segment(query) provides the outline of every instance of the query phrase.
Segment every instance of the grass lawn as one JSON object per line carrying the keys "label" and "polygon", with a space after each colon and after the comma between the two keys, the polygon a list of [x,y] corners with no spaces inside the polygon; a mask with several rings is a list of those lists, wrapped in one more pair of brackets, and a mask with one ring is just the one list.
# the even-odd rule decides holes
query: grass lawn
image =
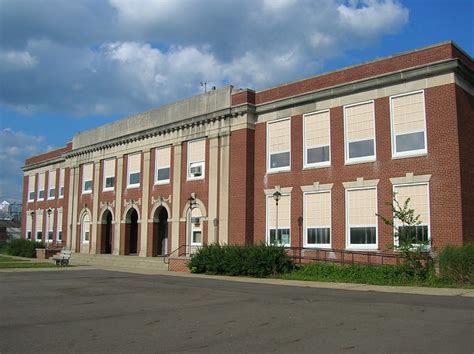
{"label": "grass lawn", "polygon": [[26,268],[48,268],[57,267],[57,266],[51,263],[35,262],[31,262],[30,260],[24,259],[17,259],[5,256],[0,256],[0,269]]}
{"label": "grass lawn", "polygon": [[343,265],[328,263],[313,263],[297,268],[291,272],[278,275],[277,277],[281,279],[309,281],[330,282],[355,283],[364,284],[394,286],[416,286],[431,287],[454,288],[474,288],[474,284],[462,284],[443,279],[433,274],[427,274],[424,279],[419,279],[413,276],[407,276],[401,267],[387,265],[381,266],[355,265]]}

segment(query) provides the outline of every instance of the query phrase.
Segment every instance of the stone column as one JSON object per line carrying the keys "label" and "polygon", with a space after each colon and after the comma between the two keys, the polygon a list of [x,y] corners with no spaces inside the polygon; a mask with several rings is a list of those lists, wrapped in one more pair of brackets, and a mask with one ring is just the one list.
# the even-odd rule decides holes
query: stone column
{"label": "stone column", "polygon": [[218,158],[219,140],[218,136],[214,136],[209,138],[209,174],[208,178],[209,184],[208,209],[208,244],[216,243],[218,241],[217,236],[216,228],[214,225],[214,221],[217,217],[217,208],[218,186],[218,165],[219,163]]}
{"label": "stone column", "polygon": [[67,223],[66,232],[67,238],[67,242],[66,247],[70,249],[75,249],[75,245],[72,241],[72,233],[74,228],[73,219],[73,214],[74,204],[73,199],[75,194],[74,185],[74,174],[75,169],[71,166],[69,166],[69,176],[68,201],[68,211],[67,215],[62,216],[67,218]]}
{"label": "stone column", "polygon": [[229,133],[223,133],[220,138],[220,153],[221,151],[220,160],[220,182],[219,205],[219,244],[228,244],[228,231],[229,199],[229,162],[230,148],[229,144],[230,140],[230,136]]}
{"label": "stone column", "polygon": [[149,192],[150,170],[150,150],[143,152],[143,167],[142,190],[142,199],[141,218],[141,222],[140,226],[141,228],[141,232],[140,249],[139,256],[143,257],[147,257],[147,248],[148,244],[147,240],[148,232],[148,221],[149,199]]}
{"label": "stone column", "polygon": [[91,247],[89,253],[93,254],[97,253],[97,232],[98,224],[97,226],[99,207],[99,196],[100,190],[99,192],[100,184],[100,161],[94,163],[94,173],[93,196],[92,215],[92,219],[91,242]]}
{"label": "stone column", "polygon": [[181,173],[181,168],[182,150],[181,143],[173,145],[174,154],[173,161],[173,174],[172,209],[172,215],[171,222],[172,220],[171,248],[171,252],[175,251],[179,246],[179,240],[180,218],[180,195]]}
{"label": "stone column", "polygon": [[79,193],[80,193],[79,187],[79,179],[80,167],[78,166],[74,168],[73,186],[72,191],[73,189],[73,199],[71,211],[72,213],[72,228],[71,239],[72,245],[71,250],[76,251],[77,229],[77,213]]}
{"label": "stone column", "polygon": [[122,193],[123,171],[123,154],[117,157],[116,185],[115,188],[115,215],[113,251],[113,255],[119,255],[120,249],[121,229],[122,200]]}

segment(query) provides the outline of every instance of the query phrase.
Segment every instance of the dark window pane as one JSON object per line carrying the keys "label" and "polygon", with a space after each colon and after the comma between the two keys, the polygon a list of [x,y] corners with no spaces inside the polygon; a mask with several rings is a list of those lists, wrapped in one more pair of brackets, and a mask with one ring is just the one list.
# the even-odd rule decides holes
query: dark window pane
{"label": "dark window pane", "polygon": [[58,240],[62,240],[62,231],[59,231],[58,234]]}
{"label": "dark window pane", "polygon": [[64,196],[64,187],[60,187],[60,196]]}
{"label": "dark window pane", "polygon": [[325,162],[329,161],[329,146],[322,146],[324,147],[311,148],[307,149],[307,162],[308,164]]}
{"label": "dark window pane", "polygon": [[374,139],[369,139],[371,140],[367,140],[354,142],[349,143],[349,158],[356,158],[360,157],[373,156],[374,154]]}
{"label": "dark window pane", "polygon": [[270,157],[270,164],[271,168],[277,168],[286,167],[290,166],[290,153],[288,152],[282,152],[284,153],[280,153],[272,154]]}
{"label": "dark window pane", "polygon": [[158,169],[158,181],[169,180],[170,176],[170,168],[160,168],[162,169]]}
{"label": "dark window pane", "polygon": [[44,197],[44,191],[42,190],[40,191],[39,192],[38,199],[43,199]]}
{"label": "dark window pane", "polygon": [[129,179],[129,185],[138,184],[139,184],[140,177],[140,173],[138,172],[136,173],[131,173]]}
{"label": "dark window pane", "polygon": [[278,229],[278,236],[276,241],[275,239],[276,229],[271,229],[270,232],[270,244],[278,244],[276,245],[289,244],[290,242],[290,230],[288,229]]}
{"label": "dark window pane", "polygon": [[85,181],[84,186],[84,191],[87,191],[92,190],[92,180],[87,180],[89,181]]}
{"label": "dark window pane", "polygon": [[329,244],[330,242],[330,229],[328,228],[312,228],[307,230],[307,243],[310,244]]}
{"label": "dark window pane", "polygon": [[113,188],[115,183],[115,177],[107,177],[106,180],[106,186],[104,187],[109,188]]}
{"label": "dark window pane", "polygon": [[30,192],[29,195],[29,200],[34,200],[35,193],[34,192]]}
{"label": "dark window pane", "polygon": [[202,235],[201,231],[193,231],[193,243],[201,243],[202,241]]}
{"label": "dark window pane", "polygon": [[396,135],[396,146],[397,152],[402,152],[416,150],[420,150],[425,148],[424,132],[418,132],[416,133],[412,133],[400,135]]}
{"label": "dark window pane", "polygon": [[408,240],[412,243],[418,243],[427,242],[429,239],[428,230],[428,226],[398,226],[398,231],[399,243],[402,243]]}
{"label": "dark window pane", "polygon": [[55,189],[50,189],[49,192],[49,198],[54,198],[55,194]]}
{"label": "dark window pane", "polygon": [[53,233],[54,232],[50,231],[48,233],[48,240],[53,240]]}
{"label": "dark window pane", "polygon": [[31,233],[32,235],[31,231],[28,231],[27,234],[27,239],[30,240],[31,240]]}
{"label": "dark window pane", "polygon": [[36,235],[37,240],[41,240],[42,238],[42,231],[38,231]]}
{"label": "dark window pane", "polygon": [[350,230],[350,243],[353,244],[375,244],[376,242],[376,227],[351,227]]}

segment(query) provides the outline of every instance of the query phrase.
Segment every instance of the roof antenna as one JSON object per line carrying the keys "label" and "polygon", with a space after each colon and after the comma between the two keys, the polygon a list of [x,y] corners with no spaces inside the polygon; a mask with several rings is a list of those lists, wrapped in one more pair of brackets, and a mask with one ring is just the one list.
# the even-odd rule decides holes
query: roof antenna
{"label": "roof antenna", "polygon": [[200,86],[203,87],[204,87],[205,93],[207,93],[207,82],[200,82]]}

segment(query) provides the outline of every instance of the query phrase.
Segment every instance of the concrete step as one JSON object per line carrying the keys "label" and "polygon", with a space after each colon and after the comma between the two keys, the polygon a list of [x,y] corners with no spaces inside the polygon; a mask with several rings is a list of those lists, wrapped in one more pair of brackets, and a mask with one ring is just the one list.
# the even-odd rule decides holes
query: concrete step
{"label": "concrete step", "polygon": [[73,253],[70,262],[71,265],[88,265],[97,267],[101,267],[101,266],[109,268],[126,269],[136,270],[138,269],[149,270],[164,271],[168,270],[168,265],[164,263],[164,257],[150,257],[128,256],[119,256],[100,254]]}

